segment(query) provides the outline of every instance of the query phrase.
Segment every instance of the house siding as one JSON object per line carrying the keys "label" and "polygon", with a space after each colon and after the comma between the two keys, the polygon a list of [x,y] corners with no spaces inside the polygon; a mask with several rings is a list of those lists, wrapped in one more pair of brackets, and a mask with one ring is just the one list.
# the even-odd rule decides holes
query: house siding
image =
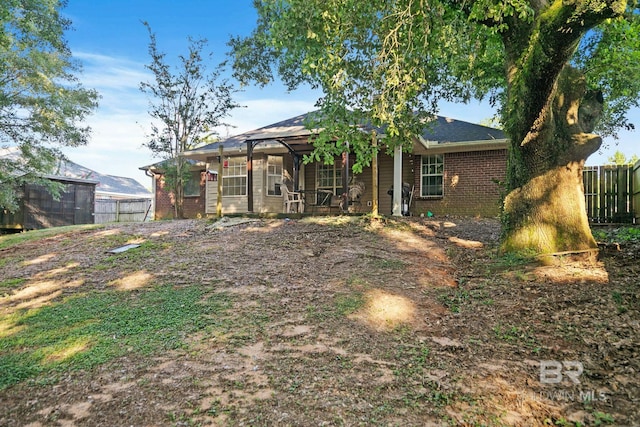
{"label": "house siding", "polygon": [[415,156],[414,161],[415,167],[414,182],[416,190],[412,210],[413,215],[425,214],[429,211],[438,216],[449,215],[492,217],[499,215],[501,198],[498,182],[504,182],[506,175],[506,165],[507,153],[505,149],[495,150],[451,153],[444,154],[444,197],[438,199],[420,198],[420,156]]}
{"label": "house siding", "polygon": [[[168,191],[165,184],[164,175],[154,175],[155,185],[155,212],[154,219],[158,220],[165,219],[170,219],[174,217],[174,203],[175,199],[173,194]],[[184,218],[199,218],[205,215],[206,186],[205,185],[206,173],[201,170],[200,193],[198,196],[185,196],[183,202]]]}

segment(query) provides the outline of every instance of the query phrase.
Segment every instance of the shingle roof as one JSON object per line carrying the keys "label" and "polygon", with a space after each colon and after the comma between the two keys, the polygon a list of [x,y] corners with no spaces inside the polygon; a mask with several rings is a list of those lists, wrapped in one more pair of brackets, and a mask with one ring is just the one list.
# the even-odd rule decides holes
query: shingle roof
{"label": "shingle roof", "polygon": [[422,134],[422,138],[427,141],[440,143],[455,142],[484,141],[505,139],[507,137],[502,130],[441,116],[437,116],[434,122],[429,122],[429,125]]}
{"label": "shingle roof", "polygon": [[[448,143],[478,141],[502,140],[506,138],[504,132],[498,129],[440,116],[436,116],[425,128],[422,138],[431,143]],[[307,113],[225,139],[221,141],[209,144],[191,151],[195,153],[217,150],[220,143],[227,149],[243,148],[247,140],[270,140],[310,136],[312,132],[304,124],[311,113]]]}

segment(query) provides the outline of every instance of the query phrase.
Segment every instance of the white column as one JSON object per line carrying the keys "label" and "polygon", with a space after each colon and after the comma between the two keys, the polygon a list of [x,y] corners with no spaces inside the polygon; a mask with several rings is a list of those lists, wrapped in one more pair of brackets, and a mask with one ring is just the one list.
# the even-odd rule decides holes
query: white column
{"label": "white column", "polygon": [[394,148],[394,162],[393,189],[392,212],[392,216],[402,216],[402,146],[398,146]]}

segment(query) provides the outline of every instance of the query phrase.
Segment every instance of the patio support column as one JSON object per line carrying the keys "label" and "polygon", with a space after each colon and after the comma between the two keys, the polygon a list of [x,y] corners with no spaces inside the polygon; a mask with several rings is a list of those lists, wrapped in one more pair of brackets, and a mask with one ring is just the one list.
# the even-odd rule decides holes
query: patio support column
{"label": "patio support column", "polygon": [[342,188],[341,201],[340,205],[343,212],[348,211],[349,207],[348,193],[349,177],[349,168],[350,170],[349,161],[349,144],[347,141],[347,151],[342,153]]}
{"label": "patio support column", "polygon": [[293,155],[293,191],[298,191],[299,189],[299,177],[300,161],[300,155],[294,152]]}
{"label": "patio support column", "polygon": [[393,188],[392,211],[392,216],[402,216],[402,146],[396,146],[394,149],[394,157],[393,180]]}
{"label": "patio support column", "polygon": [[378,188],[379,181],[378,164],[377,141],[377,136],[375,131],[373,131],[372,136],[373,157],[372,158],[372,215],[376,218],[379,214],[379,186]]}
{"label": "patio support column", "polygon": [[253,141],[247,141],[247,194],[247,209],[248,213],[253,213],[253,173],[252,169],[253,151]]}

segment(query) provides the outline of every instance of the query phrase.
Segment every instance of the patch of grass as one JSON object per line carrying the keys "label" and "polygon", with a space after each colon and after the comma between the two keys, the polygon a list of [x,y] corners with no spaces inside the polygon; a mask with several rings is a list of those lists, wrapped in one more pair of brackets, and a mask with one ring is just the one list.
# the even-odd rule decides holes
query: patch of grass
{"label": "patch of grass", "polygon": [[626,305],[625,304],[625,300],[623,296],[620,292],[616,291],[612,292],[612,298],[615,303],[616,303],[617,307],[617,311],[620,315],[628,311],[628,309]]}
{"label": "patch of grass", "polygon": [[507,326],[498,324],[492,328],[492,330],[496,338],[507,342],[511,344],[521,344],[532,349],[532,352],[537,353],[540,351],[540,347],[535,337],[529,333],[530,332],[517,326]]}
{"label": "patch of grass", "polygon": [[0,281],[0,292],[8,291],[9,290],[20,287],[20,286],[26,282],[26,279],[22,278],[12,278],[10,279],[6,279],[2,281]]}
{"label": "patch of grass", "polygon": [[3,338],[0,344],[0,389],[25,380],[54,375],[58,372],[74,369],[89,369],[126,354],[134,353],[149,355],[186,346],[185,336],[216,324],[216,317],[231,306],[229,299],[224,293],[206,298],[200,286],[178,287],[163,285],[147,291],[136,293],[114,291],[89,293],[68,298],[54,305],[26,311],[20,311],[0,318],[0,325],[7,325],[16,331]]}
{"label": "patch of grass", "polygon": [[458,288],[453,291],[448,291],[444,293],[439,294],[437,298],[440,303],[441,303],[450,310],[454,313],[459,313],[462,305],[468,302],[470,297],[470,293],[463,289]]}
{"label": "patch of grass", "polygon": [[373,267],[380,269],[389,270],[399,270],[405,268],[407,264],[404,261],[395,259],[377,259],[372,262]]}
{"label": "patch of grass", "polygon": [[506,268],[510,268],[527,265],[533,262],[538,254],[533,251],[522,251],[518,252],[508,252],[498,257],[496,261],[496,265],[500,267]]}
{"label": "patch of grass", "polygon": [[40,230],[35,230],[19,233],[0,236],[0,249],[2,249],[20,244],[26,242],[47,238],[80,230],[88,230],[102,228],[105,226],[98,224],[87,224],[85,225],[79,225],[49,228]]}
{"label": "patch of grass", "polygon": [[597,229],[592,230],[592,233],[595,239],[600,242],[613,243],[613,242],[624,243],[635,241],[640,241],[640,227],[630,225],[617,228]]}
{"label": "patch of grass", "polygon": [[[147,241],[140,244],[140,246],[123,252],[107,255],[100,263],[93,267],[98,270],[107,270],[116,265],[121,267],[124,262],[136,265],[137,267],[143,261],[155,255],[156,252],[167,249],[167,244],[163,244],[151,241]],[[125,237],[119,240],[119,243],[110,244],[109,247],[114,247],[123,246],[127,241],[131,240],[130,237],[123,236]]]}
{"label": "patch of grass", "polygon": [[337,295],[334,301],[335,310],[339,315],[343,316],[347,316],[355,312],[364,306],[365,303],[365,299],[362,293],[357,292],[350,294],[346,294]]}

